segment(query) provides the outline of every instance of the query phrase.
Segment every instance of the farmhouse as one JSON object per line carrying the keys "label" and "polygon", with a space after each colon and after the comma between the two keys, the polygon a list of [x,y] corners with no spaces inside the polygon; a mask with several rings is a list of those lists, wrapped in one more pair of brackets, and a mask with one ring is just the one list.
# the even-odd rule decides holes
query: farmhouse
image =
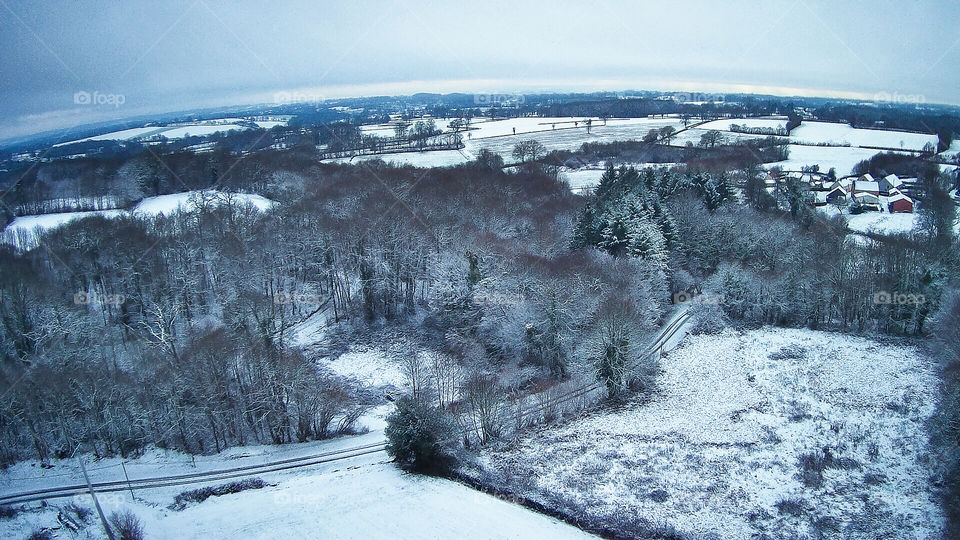
{"label": "farmhouse", "polygon": [[890,195],[891,190],[898,189],[904,181],[902,180],[894,174],[890,174],[878,181],[880,193],[882,195]]}
{"label": "farmhouse", "polygon": [[846,189],[838,182],[834,182],[825,196],[825,200],[831,204],[840,205],[845,204],[849,198]]}
{"label": "farmhouse", "polygon": [[864,192],[860,192],[852,195],[852,201],[861,211],[881,211],[882,208],[879,197],[873,194]]}
{"label": "farmhouse", "polygon": [[865,174],[860,177],[852,181],[850,185],[850,194],[853,195],[860,193],[867,193],[876,196],[880,196],[880,184],[869,174]]}

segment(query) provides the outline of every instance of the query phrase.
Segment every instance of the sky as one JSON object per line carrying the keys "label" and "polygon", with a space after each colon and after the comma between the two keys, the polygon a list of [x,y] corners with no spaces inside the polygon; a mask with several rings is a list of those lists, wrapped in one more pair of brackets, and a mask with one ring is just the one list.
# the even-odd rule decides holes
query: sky
{"label": "sky", "polygon": [[323,1],[107,0],[0,0],[0,140],[99,121],[206,107],[372,95],[397,95],[418,92],[499,92],[633,90],[671,90],[708,93],[743,92],[871,99],[878,95],[900,101],[960,104],[960,33],[954,29],[960,13],[960,1],[698,1],[471,1],[391,0],[327,2]]}

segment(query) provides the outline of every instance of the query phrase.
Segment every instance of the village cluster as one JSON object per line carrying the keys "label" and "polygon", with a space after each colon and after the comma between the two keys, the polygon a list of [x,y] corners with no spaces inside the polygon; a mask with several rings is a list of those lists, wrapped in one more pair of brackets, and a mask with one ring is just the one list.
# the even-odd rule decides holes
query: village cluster
{"label": "village cluster", "polygon": [[[820,172],[793,172],[784,174],[799,179],[801,184],[809,188],[810,196],[809,200],[817,209],[832,206],[840,210],[847,209],[848,213],[855,214],[866,212],[914,213],[915,201],[909,195],[916,186],[917,178],[900,178],[893,173],[878,179],[869,174],[854,175],[838,178]],[[771,176],[767,181],[769,189],[785,179]]]}

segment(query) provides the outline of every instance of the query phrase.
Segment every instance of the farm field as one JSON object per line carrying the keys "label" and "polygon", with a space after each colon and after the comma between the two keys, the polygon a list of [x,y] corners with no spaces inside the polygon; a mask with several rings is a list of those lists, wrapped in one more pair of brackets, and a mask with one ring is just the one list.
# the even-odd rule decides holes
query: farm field
{"label": "farm field", "polygon": [[807,166],[818,165],[821,171],[825,172],[834,167],[838,176],[849,175],[854,166],[859,162],[870,158],[880,152],[879,150],[854,147],[835,146],[814,146],[790,144],[788,160],[764,164],[766,168],[777,166],[785,170],[793,170],[798,171]]}
{"label": "farm field", "polygon": [[[266,487],[211,498],[178,511],[168,508],[176,494],[199,486],[195,485],[136,491],[136,501],[129,492],[102,493],[99,499],[106,513],[130,510],[141,520],[152,539],[243,538],[247,539],[304,538],[384,539],[391,538],[436,538],[435,530],[466,539],[502,538],[521,539],[542,536],[561,539],[595,538],[573,526],[447,480],[405,474],[392,465],[383,451],[346,460],[257,476],[267,482]],[[132,478],[162,474],[185,474],[308,455],[375,442],[384,438],[381,430],[367,434],[328,441],[276,446],[252,446],[230,449],[217,456],[191,456],[158,450],[124,464]],[[23,462],[0,476],[9,491],[54,485],[76,479],[80,473],[73,460],[55,463],[54,469],[40,469],[35,462]],[[0,521],[0,538],[19,538],[26,531],[58,526],[57,515],[61,507],[71,502],[91,507],[88,496],[53,500],[49,506]],[[123,479],[119,459],[108,459],[88,465],[93,481]],[[79,533],[95,539],[96,524]]]}
{"label": "farm field", "polygon": [[[81,139],[61,142],[52,146],[59,147],[80,142],[95,141],[106,141],[110,140],[121,141],[147,140],[161,135],[166,138],[172,140],[180,139],[189,136],[204,136],[236,130],[250,129],[246,126],[236,124],[236,122],[245,121],[245,118],[223,118],[207,121],[167,126],[149,126],[119,130]],[[259,127],[267,129],[280,125],[287,125],[287,120],[258,120],[252,122]]]}
{"label": "farm field", "polygon": [[606,523],[615,523],[632,534],[653,530],[731,538],[749,538],[764,534],[778,537],[839,536],[846,538],[903,537],[936,538],[943,519],[927,481],[925,421],[933,411],[936,382],[933,365],[914,347],[810,330],[764,328],[741,333],[731,329],[715,336],[693,336],[663,359],[659,388],[649,401],[604,410],[484,452],[482,462],[488,475],[524,495]]}
{"label": "farm field", "polygon": [[[160,215],[169,215],[179,210],[192,211],[196,209],[196,202],[194,198],[203,194],[216,203],[223,201],[223,194],[213,191],[200,192],[192,191],[144,198],[130,210],[117,209],[93,211],[67,212],[22,216],[16,218],[6,226],[2,233],[3,242],[10,244],[24,246],[34,244],[37,239],[37,232],[52,230],[75,220],[95,216],[110,218],[122,216],[154,217]],[[259,195],[237,193],[232,195],[235,204],[249,204],[262,211],[269,209],[273,202]]]}

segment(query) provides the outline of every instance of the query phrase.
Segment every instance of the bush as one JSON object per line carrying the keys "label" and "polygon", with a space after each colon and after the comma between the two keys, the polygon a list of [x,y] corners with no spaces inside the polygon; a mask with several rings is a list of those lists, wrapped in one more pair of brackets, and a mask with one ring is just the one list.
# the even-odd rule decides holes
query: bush
{"label": "bush", "polygon": [[28,540],[53,540],[53,536],[49,529],[37,529],[32,532],[28,538]]}
{"label": "bush", "polygon": [[143,540],[144,536],[141,522],[131,511],[127,510],[122,512],[115,512],[111,515],[109,520],[111,525],[114,530],[114,537],[118,540]]}
{"label": "bush", "polygon": [[0,519],[10,519],[16,516],[21,510],[9,505],[0,505]]}
{"label": "bush", "polygon": [[775,504],[780,513],[796,517],[804,515],[808,510],[808,505],[804,500],[796,497],[782,499]]}
{"label": "bush", "polygon": [[213,496],[220,496],[239,492],[252,489],[261,489],[267,485],[261,478],[250,478],[215,486],[205,487],[193,490],[184,491],[176,496],[173,503],[169,507],[170,509],[181,510],[191,503],[199,503]]}
{"label": "bush", "polygon": [[92,513],[91,509],[81,506],[73,502],[71,502],[62,509],[76,516],[79,521],[85,522]]}
{"label": "bush", "polygon": [[691,332],[696,335],[703,334],[711,335],[720,333],[727,325],[726,315],[719,304],[698,304],[694,307],[695,311],[695,325]]}
{"label": "bush", "polygon": [[396,461],[401,468],[418,472],[439,474],[448,471],[455,461],[452,450],[456,440],[455,430],[443,411],[428,404],[415,400],[407,395],[396,401],[396,410],[388,416],[385,434],[388,440],[387,451]]}

